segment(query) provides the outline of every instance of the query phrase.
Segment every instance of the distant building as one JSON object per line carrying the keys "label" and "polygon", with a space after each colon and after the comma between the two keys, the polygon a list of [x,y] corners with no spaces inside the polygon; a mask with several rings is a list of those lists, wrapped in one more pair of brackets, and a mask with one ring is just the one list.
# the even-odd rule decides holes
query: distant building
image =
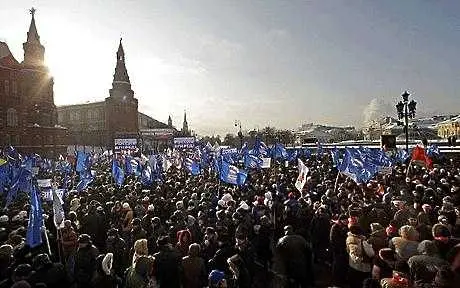
{"label": "distant building", "polygon": [[437,124],[438,131],[438,136],[441,138],[446,138],[454,136],[458,138],[460,137],[460,115],[456,115],[458,116],[453,117],[450,119],[441,122]]}
{"label": "distant building", "polygon": [[30,10],[32,16],[26,42],[23,43],[24,55],[24,60],[20,63],[15,59],[6,43],[0,41],[0,146],[13,145],[22,153],[38,153],[49,156],[55,156],[66,151],[67,143],[67,129],[59,126],[53,91],[54,82],[44,61],[45,47],[41,44],[35,21],[35,8]]}
{"label": "distant building", "polygon": [[305,143],[312,143],[312,141],[318,141],[321,143],[328,143],[344,141],[351,140],[357,140],[358,134],[355,128],[350,126],[346,127],[339,127],[320,125],[310,123],[304,124],[295,132],[296,143],[300,144]]}
{"label": "distant building", "polygon": [[109,95],[104,101],[91,103],[61,106],[57,108],[59,124],[68,128],[71,136],[70,141],[72,145],[100,146],[102,147],[113,148],[115,138],[136,138],[142,147],[142,132],[151,129],[167,129],[172,128],[165,124],[150,117],[145,114],[138,112],[138,101],[134,96],[134,92],[132,89],[125,62],[125,55],[121,39],[116,56],[116,63],[115,72],[113,78],[112,87],[109,91]]}

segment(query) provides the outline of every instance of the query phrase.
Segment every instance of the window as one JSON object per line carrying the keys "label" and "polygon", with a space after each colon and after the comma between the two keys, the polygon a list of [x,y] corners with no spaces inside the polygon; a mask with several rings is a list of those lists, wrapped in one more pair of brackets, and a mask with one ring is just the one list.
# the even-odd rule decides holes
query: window
{"label": "window", "polygon": [[12,93],[14,96],[18,96],[17,95],[18,90],[17,83],[16,81],[12,81]]}
{"label": "window", "polygon": [[7,110],[7,126],[10,127],[14,127],[18,126],[18,118],[16,110],[12,108],[11,108]]}
{"label": "window", "polygon": [[12,138],[12,143],[10,144],[15,145],[19,145],[19,135],[13,135]]}
{"label": "window", "polygon": [[5,80],[4,83],[4,90],[6,95],[9,95],[9,80]]}

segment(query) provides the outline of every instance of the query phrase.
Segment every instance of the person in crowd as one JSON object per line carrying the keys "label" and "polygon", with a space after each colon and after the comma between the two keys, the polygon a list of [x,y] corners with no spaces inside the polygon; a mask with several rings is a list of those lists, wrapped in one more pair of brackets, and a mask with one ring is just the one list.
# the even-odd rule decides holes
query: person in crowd
{"label": "person in crowd", "polygon": [[418,255],[411,256],[407,261],[410,271],[411,280],[418,286],[429,285],[434,281],[437,271],[445,266],[449,266],[448,262],[440,258],[438,253],[437,248],[434,242],[429,240],[423,240],[418,246]]}
{"label": "person in crowd", "polygon": [[204,259],[200,257],[200,244],[194,243],[189,246],[189,251],[188,256],[182,257],[182,288],[200,288],[206,286],[207,282],[207,273]]}
{"label": "person in crowd", "polygon": [[160,251],[154,254],[154,273],[157,282],[160,287],[169,288],[180,288],[181,282],[181,271],[182,257],[179,251],[173,247],[169,240],[169,236],[161,236],[157,241],[157,245]]}
{"label": "person in crowd", "polygon": [[337,288],[345,284],[346,284],[346,280],[348,271],[348,257],[346,247],[346,241],[348,230],[348,218],[345,214],[341,214],[336,222],[332,225],[330,233],[330,244],[332,255],[332,271],[333,283]]}
{"label": "person in crowd", "polygon": [[355,288],[362,287],[363,282],[366,278],[370,278],[371,274],[372,264],[372,257],[374,257],[374,251],[371,245],[366,241],[361,228],[359,225],[352,225],[349,229],[348,235],[346,239],[346,247],[349,257],[349,276],[348,280],[351,288]]}
{"label": "person in crowd", "polygon": [[144,255],[139,257],[136,262],[131,265],[126,271],[124,278],[124,283],[123,287],[128,288],[149,288],[149,286],[153,286],[154,281],[153,276],[153,269],[154,261],[153,257]]}
{"label": "person in crowd", "polygon": [[97,248],[92,244],[91,237],[87,234],[81,234],[78,239],[78,249],[76,255],[75,264],[75,268],[74,277],[78,288],[85,288],[92,287],[91,282],[93,278],[94,272],[96,269],[96,258],[99,253]]}
{"label": "person in crowd", "polygon": [[64,227],[60,231],[60,237],[62,248],[62,253],[63,261],[69,274],[72,275],[74,270],[75,257],[77,249],[78,243],[78,236],[74,229],[70,220],[64,220]]}
{"label": "person in crowd", "polygon": [[94,288],[116,288],[122,285],[120,278],[116,276],[115,271],[112,269],[114,256],[111,252],[106,254],[101,254],[96,258],[97,268],[95,277],[93,279],[92,284]]}
{"label": "person in crowd", "polygon": [[115,273],[118,277],[122,277],[128,264],[127,257],[128,259],[128,253],[126,245],[124,240],[120,236],[117,228],[111,228],[108,232],[106,243],[106,249],[107,253],[112,253],[113,257],[112,262],[112,267]]}
{"label": "person in crowd", "polygon": [[399,230],[400,237],[395,237],[390,240],[390,246],[395,252],[399,260],[407,261],[410,257],[417,254],[417,250],[419,243],[417,242],[418,236],[416,229],[412,226],[404,225]]}

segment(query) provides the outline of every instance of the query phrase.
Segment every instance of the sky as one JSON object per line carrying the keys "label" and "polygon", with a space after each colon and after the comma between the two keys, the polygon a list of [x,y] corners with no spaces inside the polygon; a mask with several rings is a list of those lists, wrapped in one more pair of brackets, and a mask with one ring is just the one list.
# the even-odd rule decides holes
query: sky
{"label": "sky", "polygon": [[119,37],[123,38],[127,68],[135,95],[139,102],[139,110],[163,122],[171,115],[175,126],[181,127],[185,109],[190,128],[200,135],[223,135],[236,132],[235,120],[241,121],[243,130],[261,129],[266,126],[292,129],[309,122],[336,125],[362,125],[370,106],[380,102],[386,113],[397,113],[391,109],[406,89],[418,103],[418,115],[460,113],[460,56],[460,1],[396,0],[319,0],[315,1],[233,0],[72,0],[14,1],[0,0],[0,40],[6,41],[18,62],[23,60],[22,46],[31,20],[27,10],[36,7],[36,22],[41,41],[46,49],[45,58],[55,81],[54,89],[56,105],[102,101],[108,95],[113,76]]}

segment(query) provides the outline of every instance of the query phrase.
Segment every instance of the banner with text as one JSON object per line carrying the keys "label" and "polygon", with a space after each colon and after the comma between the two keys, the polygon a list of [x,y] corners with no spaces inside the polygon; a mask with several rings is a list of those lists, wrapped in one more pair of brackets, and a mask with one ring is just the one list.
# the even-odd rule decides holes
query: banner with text
{"label": "banner with text", "polygon": [[193,137],[177,137],[179,138],[174,138],[174,148],[177,149],[194,148],[195,142],[195,138]]}

